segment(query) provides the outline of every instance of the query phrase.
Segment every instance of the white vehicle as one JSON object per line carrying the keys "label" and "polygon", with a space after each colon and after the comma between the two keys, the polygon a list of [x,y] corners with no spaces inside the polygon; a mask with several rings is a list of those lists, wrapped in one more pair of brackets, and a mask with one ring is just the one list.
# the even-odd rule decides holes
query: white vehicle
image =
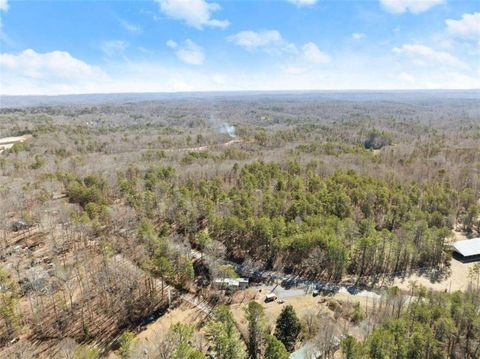
{"label": "white vehicle", "polygon": [[274,293],[268,293],[266,296],[265,301],[266,303],[276,301],[277,299],[277,295]]}

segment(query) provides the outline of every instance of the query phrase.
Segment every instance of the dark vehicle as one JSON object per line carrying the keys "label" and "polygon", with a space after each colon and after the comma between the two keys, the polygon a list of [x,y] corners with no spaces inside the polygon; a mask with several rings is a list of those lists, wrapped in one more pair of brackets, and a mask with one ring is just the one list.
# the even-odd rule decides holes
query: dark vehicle
{"label": "dark vehicle", "polygon": [[318,284],[316,288],[318,291],[328,293],[336,293],[341,288],[337,285],[333,284]]}
{"label": "dark vehicle", "polygon": [[251,275],[250,279],[252,282],[259,283],[263,282],[264,278],[262,271],[258,270],[257,270]]}
{"label": "dark vehicle", "polygon": [[24,221],[22,220],[21,220],[14,222],[11,227],[12,231],[16,232],[30,228],[31,226]]}
{"label": "dark vehicle", "polygon": [[347,290],[350,294],[355,295],[359,293],[362,289],[360,287],[356,286],[351,286],[347,288]]}

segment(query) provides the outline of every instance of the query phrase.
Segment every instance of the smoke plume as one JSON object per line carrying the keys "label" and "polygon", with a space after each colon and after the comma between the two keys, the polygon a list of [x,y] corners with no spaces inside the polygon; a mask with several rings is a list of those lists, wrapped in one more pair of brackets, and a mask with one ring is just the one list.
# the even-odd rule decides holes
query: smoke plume
{"label": "smoke plume", "polygon": [[231,138],[235,138],[236,136],[236,131],[234,126],[227,123],[223,123],[220,132],[223,133],[227,133]]}
{"label": "smoke plume", "polygon": [[236,131],[235,126],[231,125],[230,124],[226,122],[220,121],[213,115],[211,115],[209,120],[212,125],[219,133],[226,134],[232,138],[238,137],[236,135]]}

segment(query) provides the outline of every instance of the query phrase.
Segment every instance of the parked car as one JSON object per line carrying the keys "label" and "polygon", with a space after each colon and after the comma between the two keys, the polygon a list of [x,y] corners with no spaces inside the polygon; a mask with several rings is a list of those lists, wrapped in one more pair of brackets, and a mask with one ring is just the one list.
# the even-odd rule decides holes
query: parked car
{"label": "parked car", "polygon": [[31,226],[30,225],[26,223],[26,222],[22,220],[17,220],[19,221],[14,222],[11,227],[13,232],[18,232],[18,231],[27,229]]}

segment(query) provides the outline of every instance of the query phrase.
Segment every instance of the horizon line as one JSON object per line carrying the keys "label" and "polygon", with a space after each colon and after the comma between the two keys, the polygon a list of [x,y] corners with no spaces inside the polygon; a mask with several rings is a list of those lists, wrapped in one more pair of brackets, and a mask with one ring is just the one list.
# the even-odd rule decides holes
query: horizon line
{"label": "horizon line", "polygon": [[323,93],[360,92],[449,92],[447,91],[454,92],[467,91],[471,92],[480,91],[480,88],[460,88],[450,89],[442,88],[428,89],[424,88],[414,89],[398,89],[394,88],[388,89],[370,89],[360,88],[358,89],[299,89],[261,90],[206,90],[184,91],[162,91],[128,92],[103,92],[81,93],[37,94],[0,94],[0,97],[50,97],[73,96],[85,96],[108,95],[138,95],[161,94],[165,95],[186,94],[215,94],[254,93]]}

